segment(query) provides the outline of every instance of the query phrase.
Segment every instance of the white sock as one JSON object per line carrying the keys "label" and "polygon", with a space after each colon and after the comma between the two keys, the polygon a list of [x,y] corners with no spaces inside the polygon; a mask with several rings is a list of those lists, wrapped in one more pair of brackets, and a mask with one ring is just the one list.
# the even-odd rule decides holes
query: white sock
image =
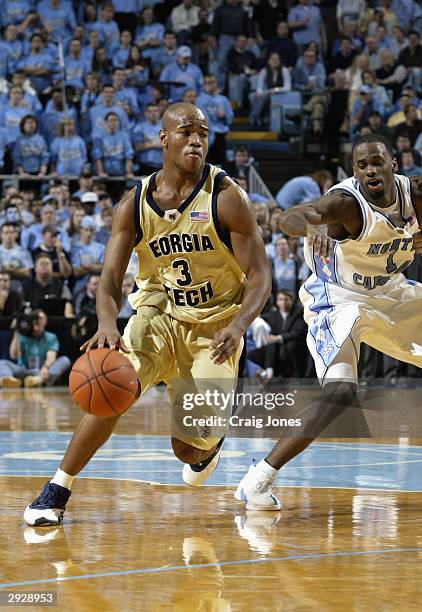
{"label": "white sock", "polygon": [[58,469],[52,480],[50,482],[61,486],[66,488],[70,490],[74,480],[77,477],[68,474],[60,469]]}
{"label": "white sock", "polygon": [[261,460],[256,466],[260,471],[264,472],[267,476],[271,478],[275,477],[278,471],[278,470],[269,465],[265,460]]}

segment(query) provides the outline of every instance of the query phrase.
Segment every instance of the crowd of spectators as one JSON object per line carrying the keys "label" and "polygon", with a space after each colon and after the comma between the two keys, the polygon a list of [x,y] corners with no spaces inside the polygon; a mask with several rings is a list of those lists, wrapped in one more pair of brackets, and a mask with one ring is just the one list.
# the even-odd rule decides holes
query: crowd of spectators
{"label": "crowd of spectators", "polygon": [[[154,172],[162,163],[159,135],[162,115],[170,102],[188,100],[202,109],[210,124],[209,162],[221,165],[250,193],[273,273],[273,297],[265,315],[250,329],[249,340],[255,362],[265,375],[310,375],[311,369],[306,359],[292,359],[304,351],[306,329],[298,316],[297,291],[308,273],[300,240],[278,234],[277,217],[282,210],[324,194],[334,180],[326,170],[295,178],[280,187],[275,203],[248,189],[248,169],[254,161],[245,145],[228,152],[226,137],[237,113],[254,128],[267,129],[272,95],[300,91],[309,132],[326,143],[330,151],[337,152],[341,138],[349,141],[366,130],[385,135],[396,149],[401,171],[408,176],[421,174],[422,82],[421,5],[414,0],[339,0],[334,11],[330,3],[307,0],[182,0],[159,2],[152,0],[115,0],[103,3],[62,0],[2,0],[0,16],[0,173],[18,175],[19,189],[4,179],[0,207],[0,317],[9,324],[19,310],[34,313],[31,330],[45,341],[42,329],[56,317],[72,322],[71,335],[80,342],[95,328],[95,295],[106,243],[111,231],[112,210],[119,197],[133,185],[136,177]],[[25,348],[15,330],[7,364],[0,361],[0,379],[13,378],[35,386],[56,380],[56,370],[51,371],[54,342],[38,359],[38,371],[22,361]],[[131,261],[123,289],[122,321],[132,314],[127,298],[132,288],[137,262]],[[21,367],[12,371],[10,362]]]}

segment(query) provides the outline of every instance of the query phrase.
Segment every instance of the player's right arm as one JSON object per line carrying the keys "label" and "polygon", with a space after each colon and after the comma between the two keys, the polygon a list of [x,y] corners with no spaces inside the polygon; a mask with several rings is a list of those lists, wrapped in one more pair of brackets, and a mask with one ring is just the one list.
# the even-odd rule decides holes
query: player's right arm
{"label": "player's right arm", "polygon": [[297,205],[285,211],[278,220],[280,230],[290,236],[305,236],[313,242],[316,253],[328,257],[331,253],[331,239],[340,236],[356,236],[360,234],[362,227],[362,220],[356,200],[350,195],[341,191],[335,191],[321,197],[317,202]]}
{"label": "player's right arm", "polygon": [[113,349],[117,347],[127,352],[129,350],[125,346],[118,330],[116,321],[121,306],[123,281],[136,238],[136,233],[134,221],[134,201],[135,189],[132,189],[118,204],[113,214],[112,232],[106,248],[103,266],[96,298],[96,308],[98,320],[98,330],[93,337],[81,346],[81,350],[89,350],[95,346],[101,348],[107,345]]}

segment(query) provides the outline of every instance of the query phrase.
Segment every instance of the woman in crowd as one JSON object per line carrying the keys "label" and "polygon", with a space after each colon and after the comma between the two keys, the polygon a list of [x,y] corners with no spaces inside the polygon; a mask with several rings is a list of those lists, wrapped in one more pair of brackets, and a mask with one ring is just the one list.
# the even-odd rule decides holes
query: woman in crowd
{"label": "woman in crowd", "polygon": [[37,119],[31,115],[27,115],[20,121],[20,129],[21,133],[16,142],[13,151],[14,171],[20,175],[30,174],[40,177],[44,176],[47,172],[49,160],[49,153],[45,139],[39,133]]}
{"label": "woman in crowd", "polygon": [[290,71],[283,66],[281,59],[278,53],[271,53],[267,61],[267,66],[262,69],[259,73],[256,93],[252,95],[252,108],[250,116],[250,124],[258,126],[262,125],[264,114],[269,107],[271,96],[276,93],[291,92],[291,80]]}
{"label": "woman in crowd", "polygon": [[55,138],[51,144],[52,172],[61,175],[79,176],[84,166],[87,162],[87,153],[84,140],[76,134],[74,120],[71,118],[66,118],[60,124],[59,137]]}

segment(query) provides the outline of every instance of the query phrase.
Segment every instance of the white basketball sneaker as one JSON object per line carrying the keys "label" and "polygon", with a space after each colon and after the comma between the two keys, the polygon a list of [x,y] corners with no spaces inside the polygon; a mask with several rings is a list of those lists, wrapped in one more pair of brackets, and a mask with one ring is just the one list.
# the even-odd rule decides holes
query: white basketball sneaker
{"label": "white basketball sneaker", "polygon": [[223,437],[219,442],[213,453],[205,461],[195,464],[184,464],[182,476],[185,483],[191,486],[199,486],[214,472],[219,462],[221,453],[221,449],[225,438]]}
{"label": "white basketball sneaker", "polygon": [[236,500],[246,502],[246,510],[269,511],[279,511],[281,508],[281,503],[272,491],[272,486],[276,477],[271,477],[258,467],[258,465],[252,464],[247,473],[240,482],[234,495]]}

